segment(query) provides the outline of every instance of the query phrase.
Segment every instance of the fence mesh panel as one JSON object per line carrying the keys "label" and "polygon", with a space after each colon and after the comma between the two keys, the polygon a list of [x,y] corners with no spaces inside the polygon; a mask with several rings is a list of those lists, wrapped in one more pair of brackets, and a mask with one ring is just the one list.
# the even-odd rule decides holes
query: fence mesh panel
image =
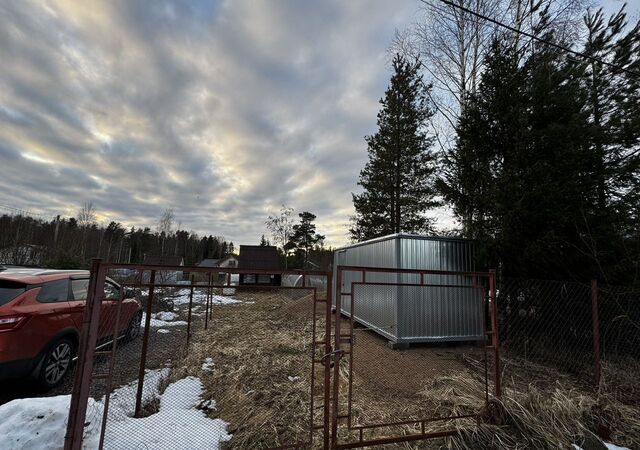
{"label": "fence mesh panel", "polygon": [[493,395],[493,386],[490,380],[494,361],[488,353],[489,308],[488,281],[469,276],[425,274],[397,271],[376,272],[375,268],[345,270],[336,278],[340,280],[340,310],[336,312],[343,355],[340,359],[337,414],[339,418],[338,443],[367,442],[374,445],[381,439],[402,439],[408,435],[428,437],[431,433],[445,433],[457,427],[474,426],[476,416],[484,410],[488,397]]}
{"label": "fence mesh panel", "polygon": [[[325,316],[326,300],[326,280],[316,282],[317,287],[239,286],[211,287],[225,282],[225,275],[196,274],[189,281],[177,283],[174,277],[150,276],[148,271],[140,278],[139,274],[121,281],[137,283],[142,280],[142,286],[112,298],[108,297],[109,281],[105,285],[105,297],[102,301],[97,350],[94,360],[92,382],[85,423],[85,444],[93,448],[102,444],[104,449],[161,448],[183,449],[216,448],[269,448],[294,446],[309,447],[313,430],[323,426],[324,366],[318,362],[324,356]],[[111,337],[117,325],[120,337],[115,343]]]}
{"label": "fence mesh panel", "polygon": [[[362,270],[339,284],[342,309],[333,312],[331,329],[327,329],[327,276],[283,275],[283,286],[240,286],[233,274],[197,273],[178,283],[183,273],[134,272],[117,269],[106,274],[129,287],[121,290],[107,280],[104,289],[84,427],[85,447],[115,449],[146,448],[226,448],[322,447],[325,438],[350,446],[387,438],[426,437],[427,433],[476,428],[476,418],[434,421],[428,419],[476,415],[489,420],[492,411],[483,408],[496,392],[492,371],[499,366],[504,386],[519,398],[528,393],[552,393],[564,388],[600,399],[600,394],[635,409],[640,402],[640,288],[634,288],[561,281],[501,279],[497,286],[498,327],[500,342],[500,365],[491,346],[492,311],[490,278],[431,276],[425,273],[399,273],[365,276]],[[323,426],[335,421],[336,435],[323,434]],[[325,363],[331,368],[330,386],[325,384]],[[336,408],[337,415],[325,415],[327,407]],[[327,387],[331,387],[331,404],[326,404]],[[332,348],[325,347],[325,338],[330,338]],[[233,279],[233,285],[219,286]]]}
{"label": "fence mesh panel", "polygon": [[593,380],[594,372],[592,309],[591,287],[587,284],[541,280],[506,279],[499,282],[497,303],[499,310],[500,333],[502,346],[503,380],[505,384],[523,382],[551,381],[554,375],[548,372],[549,367],[583,381]]}
{"label": "fence mesh panel", "polygon": [[602,285],[562,281],[510,279],[506,278],[499,283],[498,300],[501,339],[503,354],[503,383],[524,390],[529,383],[542,387],[551,385],[559,379],[591,391],[599,389],[626,403],[637,403],[640,399],[640,391],[637,387],[637,381],[640,377],[640,288]]}
{"label": "fence mesh panel", "polygon": [[601,285],[598,290],[599,322],[601,339],[602,371],[601,385],[604,390],[612,394],[619,400],[632,405],[640,405],[640,388],[637,383],[640,378],[640,287],[632,287]]}

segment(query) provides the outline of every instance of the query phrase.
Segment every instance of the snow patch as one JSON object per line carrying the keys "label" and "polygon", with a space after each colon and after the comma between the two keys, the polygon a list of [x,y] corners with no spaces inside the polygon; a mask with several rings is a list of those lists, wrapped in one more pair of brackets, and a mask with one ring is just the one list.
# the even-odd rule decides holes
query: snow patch
{"label": "snow patch", "polygon": [[200,398],[203,390],[201,381],[194,377],[188,377],[170,384],[160,398],[159,412],[144,418],[127,418],[123,420],[110,422],[105,435],[106,448],[169,448],[179,450],[219,449],[220,443],[230,440],[232,436],[226,432],[227,423],[220,419],[209,419],[202,410],[197,409],[201,402]]}
{"label": "snow patch", "polygon": [[[614,444],[610,443],[603,442],[605,446],[606,446],[608,450],[631,450],[627,447],[621,447]],[[581,447],[575,444],[572,444],[575,450],[583,450]]]}
{"label": "snow patch", "polygon": [[[157,314],[161,314],[162,313],[151,314],[150,325],[152,327],[156,327],[158,328],[176,326],[186,326],[187,322],[182,320],[172,321],[164,320],[156,318]],[[146,323],[146,313],[143,313],[142,318],[142,328]]]}
{"label": "snow patch", "polygon": [[172,321],[179,317],[178,313],[167,311],[161,311],[152,316],[156,319],[164,321]]}
{"label": "snow patch", "polygon": [[170,330],[161,328],[157,330],[157,333],[162,334],[169,334],[170,332]]}
{"label": "snow patch", "polygon": [[[180,450],[216,450],[220,448],[220,443],[230,440],[232,436],[226,430],[228,424],[224,420],[208,418],[203,410],[215,410],[215,400],[201,400],[203,389],[201,381],[195,377],[187,377],[170,384],[163,394],[159,394],[160,383],[169,374],[169,369],[159,369],[146,372],[142,403],[146,404],[159,398],[159,409],[157,413],[141,418],[134,418],[136,380],[113,391],[110,399],[109,418],[105,432],[105,449],[130,448],[168,448]],[[16,450],[29,448],[63,449],[71,395],[53,397],[18,399],[0,406],[0,432],[3,450]],[[104,409],[103,401],[95,401],[90,398],[87,406],[87,422],[83,444],[83,449],[94,449],[98,447],[102,417]]]}
{"label": "snow patch", "polygon": [[209,372],[212,372],[214,369],[214,365],[215,365],[212,358],[208,357],[206,358],[205,358],[204,362],[201,367],[201,370]]}
{"label": "snow patch", "polygon": [[[0,406],[0,436],[2,436],[2,448],[6,450],[39,449],[63,449],[71,395],[62,395],[48,398],[33,398],[17,399]],[[98,418],[102,418],[102,403],[89,399],[87,406],[87,419],[88,425],[85,426],[85,435],[83,448],[88,449],[98,448],[101,423]],[[98,412],[95,420],[91,420],[90,412]]]}
{"label": "snow patch", "polygon": [[[177,293],[173,300],[174,305],[188,305],[190,301],[190,289],[180,289]],[[212,300],[213,304],[220,305],[240,303],[242,302],[234,298],[223,295],[212,295]],[[194,290],[193,299],[193,304],[205,304],[207,299],[206,291],[198,290]],[[232,295],[236,292],[234,288],[223,288],[223,293],[226,294]]]}

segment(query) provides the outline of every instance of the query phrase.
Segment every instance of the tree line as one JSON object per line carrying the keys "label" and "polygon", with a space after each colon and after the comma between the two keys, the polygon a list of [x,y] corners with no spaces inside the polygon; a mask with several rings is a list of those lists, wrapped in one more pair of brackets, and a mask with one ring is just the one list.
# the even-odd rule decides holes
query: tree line
{"label": "tree line", "polygon": [[222,258],[235,252],[234,244],[218,236],[199,236],[196,232],[183,230],[173,224],[174,218],[172,210],[165,210],[154,230],[149,227],[128,228],[118,222],[112,221],[106,225],[98,224],[92,203],[87,203],[78,212],[77,217],[62,218],[58,217],[52,220],[38,219],[25,214],[5,214],[0,217],[0,264],[39,266],[63,269],[89,268],[90,258],[98,257],[106,261],[125,263],[141,263],[147,255],[167,255],[183,257],[185,265],[194,265],[206,258]]}
{"label": "tree line", "polygon": [[[495,267],[508,276],[585,279],[596,277],[609,282],[628,283],[639,282],[640,240],[640,76],[640,22],[630,25],[624,10],[607,18],[601,10],[576,13],[572,8],[564,18],[555,14],[559,2],[539,2],[527,13],[526,31],[548,42],[575,48],[589,57],[579,57],[509,31],[482,29],[483,43],[473,61],[474,77],[466,72],[446,117],[451,126],[442,126],[444,101],[435,97],[434,86],[424,80],[431,77],[442,89],[444,77],[434,77],[433,68],[451,68],[440,55],[440,67],[432,64],[436,54],[420,51],[410,39],[412,30],[396,40],[392,79],[381,101],[377,133],[366,138],[370,160],[360,174],[361,192],[352,195],[355,211],[349,234],[355,242],[395,232],[435,233],[434,222],[429,213],[437,206],[450,207],[459,225],[453,234],[475,240],[479,267]],[[459,81],[461,66],[449,75]]]}
{"label": "tree line", "polygon": [[[318,233],[315,221],[318,216],[306,210],[298,214],[298,222],[293,218],[294,208],[282,205],[281,209],[276,213],[269,216],[265,224],[271,235],[273,242],[278,249],[281,261],[281,266],[285,268],[320,270],[328,270],[331,266],[333,249],[324,247],[325,236]],[[260,245],[270,245],[269,241],[262,235]]]}

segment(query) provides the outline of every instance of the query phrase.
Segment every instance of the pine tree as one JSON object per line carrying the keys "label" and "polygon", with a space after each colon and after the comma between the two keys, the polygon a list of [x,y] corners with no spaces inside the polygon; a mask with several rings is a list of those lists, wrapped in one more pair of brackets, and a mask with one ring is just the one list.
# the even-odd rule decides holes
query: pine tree
{"label": "pine tree", "polygon": [[437,205],[433,180],[435,158],[430,149],[434,140],[427,135],[426,124],[433,114],[427,95],[431,87],[424,83],[418,69],[420,63],[407,61],[400,55],[396,55],[393,60],[394,73],[384,96],[380,101],[382,107],[377,117],[378,132],[367,138],[369,160],[360,174],[358,184],[364,189],[361,194],[352,194],[356,214],[352,219],[351,236],[353,240],[360,241],[392,233],[405,232],[425,233],[432,229],[432,221],[424,213]]}
{"label": "pine tree", "polygon": [[293,234],[292,234],[289,247],[303,254],[303,267],[307,268],[308,262],[308,257],[310,252],[316,245],[320,244],[324,241],[325,236],[321,235],[316,232],[315,215],[306,211],[299,214],[300,220],[299,224],[293,225]]}

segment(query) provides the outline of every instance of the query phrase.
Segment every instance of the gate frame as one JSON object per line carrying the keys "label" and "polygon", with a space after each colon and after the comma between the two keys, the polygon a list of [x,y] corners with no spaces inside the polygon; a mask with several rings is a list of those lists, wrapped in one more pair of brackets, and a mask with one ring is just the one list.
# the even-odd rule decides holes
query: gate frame
{"label": "gate frame", "polygon": [[[311,354],[311,369],[309,423],[309,443],[313,442],[313,432],[323,429],[323,448],[329,448],[331,366],[333,354],[331,350],[332,326],[331,300],[332,296],[332,272],[300,270],[221,268],[197,267],[103,262],[97,258],[91,260],[90,276],[78,350],[77,362],[71,399],[64,445],[64,450],[81,450],[83,439],[87,405],[93,379],[106,379],[108,394],[110,394],[114,360],[118,337],[114,338],[109,368],[106,374],[93,374],[94,363],[100,318],[101,304],[104,294],[104,285],[109,269],[130,269],[138,272],[137,282],[131,283],[122,283],[119,307],[123,298],[124,287],[149,287],[149,295],[145,323],[142,352],[140,359],[141,366],[136,395],[136,413],[139,409],[139,403],[143,386],[144,369],[148,344],[152,302],[154,286],[188,288],[192,297],[194,287],[207,289],[207,306],[213,288],[228,288],[306,290],[313,291]],[[259,274],[302,275],[302,286],[231,285],[231,274]],[[192,275],[188,284],[155,283],[155,272],[181,272],[214,274],[226,273],[226,283],[211,283],[194,285]],[[316,408],[314,404],[314,390],[316,375],[316,362],[324,365],[323,406],[323,418],[322,425],[317,426],[314,421],[314,413]],[[326,296],[325,300],[317,298],[317,288],[306,285],[309,276],[327,277]],[[316,341],[318,304],[324,304],[325,332],[324,340]],[[105,408],[101,422],[100,449],[103,444],[110,395],[106,395]],[[300,448],[307,443],[296,443],[277,448]],[[119,336],[119,312],[116,318],[114,336]],[[143,283],[143,273],[149,271],[151,275],[149,283]],[[322,358],[316,358],[317,346],[324,349]],[[206,311],[207,320],[211,311]],[[190,321],[187,326],[190,330]]]}
{"label": "gate frame", "polygon": [[[331,449],[356,448],[450,436],[457,433],[456,429],[434,432],[426,432],[424,424],[435,421],[445,421],[466,418],[478,417],[480,412],[474,414],[432,418],[357,426],[352,426],[351,415],[353,369],[354,319],[353,314],[354,296],[353,285],[366,285],[370,284],[404,286],[467,287],[483,289],[483,316],[486,312],[486,289],[476,285],[479,278],[488,279],[489,297],[489,324],[484,316],[485,327],[490,324],[490,329],[485,329],[485,336],[489,337],[490,345],[485,345],[485,352],[490,349],[495,357],[492,369],[492,377],[494,384],[494,397],[500,399],[501,395],[499,343],[496,295],[496,270],[485,272],[475,272],[388,268],[360,266],[338,265],[336,269],[334,344],[334,352],[336,356],[334,363],[332,398]],[[421,431],[416,434],[383,437],[364,440],[363,430],[400,425],[420,425]],[[420,283],[366,283],[366,272],[381,273],[408,274],[420,275]],[[340,415],[340,361],[347,353],[350,359],[349,364],[348,411],[346,415]],[[424,275],[450,275],[471,277],[473,282],[471,286],[425,283]],[[350,334],[341,334],[342,295],[351,295]],[[359,432],[359,438],[356,442],[338,443],[338,430],[339,422],[346,418],[348,430]],[[361,282],[351,282],[351,292],[343,294],[342,289],[343,272],[360,272],[362,277]],[[489,385],[487,375],[487,361],[485,357],[485,408],[489,408]],[[349,343],[349,351],[342,348],[344,343]]]}

